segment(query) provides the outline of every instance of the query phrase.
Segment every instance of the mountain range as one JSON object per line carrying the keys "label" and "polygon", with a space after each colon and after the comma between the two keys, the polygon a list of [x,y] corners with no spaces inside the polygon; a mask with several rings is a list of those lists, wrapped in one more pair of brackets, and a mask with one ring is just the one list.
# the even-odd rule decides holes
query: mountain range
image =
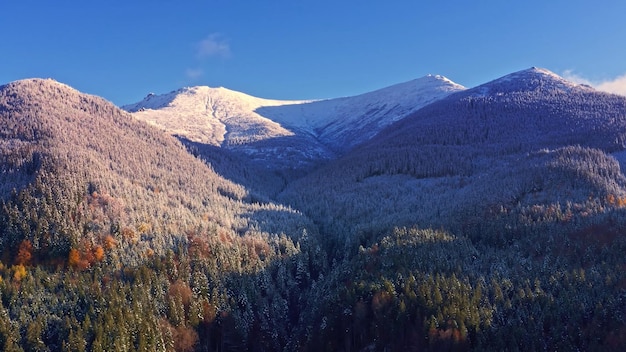
{"label": "mountain range", "polygon": [[626,242],[626,97],[604,93],[568,81],[547,70],[532,67],[468,89],[434,74],[358,96],[314,101],[283,101],[258,98],[223,88],[187,87],[121,107],[53,80],[29,79],[0,85],[0,343],[5,349],[48,350],[347,350],[538,350],[601,350],[625,348]]}
{"label": "mountain range", "polygon": [[426,105],[464,88],[441,76],[428,76],[358,96],[316,101],[284,101],[263,99],[222,88],[198,87],[185,88],[162,95],[149,94],[143,101],[122,107],[139,119],[192,142],[221,147],[237,153],[246,155],[272,169],[291,168],[302,168],[332,159],[374,136],[385,127]]}

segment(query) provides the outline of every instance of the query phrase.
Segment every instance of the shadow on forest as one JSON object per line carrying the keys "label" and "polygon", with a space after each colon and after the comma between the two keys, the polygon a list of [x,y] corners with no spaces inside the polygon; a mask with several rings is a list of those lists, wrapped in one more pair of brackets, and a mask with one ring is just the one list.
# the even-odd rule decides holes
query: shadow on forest
{"label": "shadow on forest", "polygon": [[[320,162],[314,158],[307,162],[301,163],[296,162],[302,158],[309,158],[302,149],[298,147],[298,143],[302,143],[297,136],[290,136],[274,138],[270,141],[260,141],[238,146],[227,148],[191,141],[183,137],[176,137],[185,145],[190,153],[208,163],[219,175],[245,187],[258,195],[273,198],[285,187],[287,183],[303,176]],[[250,150],[255,150],[258,156],[250,156],[245,153]],[[288,154],[283,151],[292,149],[294,154]],[[282,157],[276,156],[280,148]]]}

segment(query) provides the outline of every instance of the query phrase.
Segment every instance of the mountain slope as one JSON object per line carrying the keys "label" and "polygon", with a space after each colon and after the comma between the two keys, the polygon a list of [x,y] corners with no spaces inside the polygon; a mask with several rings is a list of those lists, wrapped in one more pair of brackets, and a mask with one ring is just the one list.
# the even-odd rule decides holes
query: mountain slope
{"label": "mountain slope", "polygon": [[436,75],[429,75],[424,77],[357,96],[309,102],[301,106],[291,105],[274,107],[270,106],[262,107],[259,111],[273,120],[296,129],[307,131],[333,150],[342,153],[371,138],[388,125],[429,104],[454,92],[463,90],[463,87],[442,76]]}
{"label": "mountain slope", "polygon": [[289,104],[299,104],[300,102],[279,101],[258,98],[224,88],[212,88],[202,86],[181,89],[161,95],[150,94],[140,102],[122,107],[134,113],[137,118],[156,126],[164,128],[170,134],[183,136],[192,141],[217,146],[225,146],[249,143],[270,138],[294,135],[289,130],[255,112],[260,106],[279,106]]}
{"label": "mountain slope", "polygon": [[[622,318],[603,320],[612,314],[624,315],[623,305],[610,303],[624,293],[624,275],[626,177],[614,155],[623,160],[626,129],[626,99],[573,84],[544,69],[530,69],[451,95],[410,115],[334,162],[289,185],[278,198],[299,208],[318,222],[332,257],[348,257],[314,293],[317,304],[307,305],[303,320],[315,322],[299,331],[313,350],[335,350],[347,346],[356,350],[531,350],[554,349],[608,350],[625,348],[624,322]],[[309,329],[321,323],[323,329]]]}
{"label": "mountain slope", "polygon": [[[451,99],[429,107],[422,112],[390,129],[380,136],[379,141],[390,141],[400,137],[408,142],[413,141],[417,144],[436,143],[440,144],[473,145],[515,146],[520,149],[527,149],[577,144],[612,150],[622,150],[626,145],[623,128],[624,101],[621,97],[595,91],[590,87],[571,83],[544,69],[533,68],[511,74],[456,95]],[[404,133],[403,129],[412,130],[412,134]]]}
{"label": "mountain slope", "polygon": [[42,257],[66,256],[69,249],[85,242],[97,242],[110,235],[136,249],[125,253],[124,260],[135,260],[146,250],[162,252],[172,247],[175,241],[199,230],[230,236],[265,233],[295,233],[296,229],[307,225],[307,220],[295,211],[275,204],[254,202],[246,189],[223,178],[186,151],[179,141],[133,118],[129,114],[100,98],[84,94],[55,81],[34,79],[14,82],[0,87],[0,115],[2,180],[1,197],[3,202],[1,231],[5,253],[14,251],[21,240],[28,239]]}
{"label": "mountain slope", "polygon": [[[588,87],[575,85],[546,70],[533,68],[512,74],[472,89],[456,93],[427,106],[383,131],[375,137],[332,164],[290,185],[280,199],[301,209],[318,221],[326,231],[335,229],[344,234],[374,235],[397,225],[413,225],[443,227],[459,232],[468,231],[477,224],[519,214],[521,219],[535,209],[540,217],[550,218],[546,213],[586,213],[602,212],[608,196],[623,197],[626,189],[626,179],[617,161],[609,154],[626,149],[626,98],[598,92]],[[329,209],[327,204],[335,204],[337,208]]]}
{"label": "mountain slope", "polygon": [[429,103],[464,88],[440,76],[428,76],[423,78],[354,97],[316,101],[280,101],[257,98],[222,88],[196,87],[186,88],[163,95],[148,95],[143,101],[123,107],[137,118],[164,129],[169,133],[194,142],[223,147],[237,153],[246,155],[271,167],[279,169],[306,167],[320,161],[334,158],[337,153],[342,153],[373,136],[386,126]]}

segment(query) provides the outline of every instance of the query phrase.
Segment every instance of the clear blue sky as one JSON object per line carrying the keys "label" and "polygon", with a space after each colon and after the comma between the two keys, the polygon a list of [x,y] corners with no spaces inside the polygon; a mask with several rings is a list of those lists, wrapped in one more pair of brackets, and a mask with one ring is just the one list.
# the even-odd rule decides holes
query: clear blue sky
{"label": "clear blue sky", "polygon": [[120,105],[137,101],[150,92],[163,93],[185,86],[196,85],[222,86],[261,97],[281,99],[312,99],[354,95],[420,77],[430,73],[443,75],[458,83],[471,87],[511,72],[534,66],[545,67],[559,74],[568,72],[595,82],[610,80],[626,73],[626,1],[545,0],[541,1],[431,1],[221,0],[213,1],[133,0],[81,1],[57,0],[2,0],[0,4],[0,84],[23,78],[50,77],[88,93],[100,95]]}

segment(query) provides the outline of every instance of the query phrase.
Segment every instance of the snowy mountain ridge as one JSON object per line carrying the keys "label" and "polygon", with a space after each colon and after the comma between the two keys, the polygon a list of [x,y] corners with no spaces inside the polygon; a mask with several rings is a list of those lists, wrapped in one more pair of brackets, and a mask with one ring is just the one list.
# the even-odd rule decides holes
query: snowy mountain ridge
{"label": "snowy mountain ridge", "polygon": [[314,135],[323,143],[336,151],[344,152],[352,147],[369,139],[375,135],[388,125],[433,102],[465,88],[440,75],[428,75],[420,78],[356,96],[308,102],[299,106],[293,105],[282,106],[278,109],[273,107],[263,107],[259,110],[271,119],[277,121],[286,126],[304,130]]}
{"label": "snowy mountain ridge", "polygon": [[255,110],[263,106],[275,106],[304,103],[299,101],[285,101],[264,99],[255,97],[221,87],[215,88],[204,86],[183,88],[163,95],[150,94],[139,103],[123,106],[125,110],[132,112],[138,119],[146,121],[150,124],[164,129],[171,134],[182,136],[192,141],[217,146],[246,143],[274,137],[294,135],[291,131],[255,112]]}
{"label": "snowy mountain ridge", "polygon": [[[213,88],[202,86],[184,88],[162,95],[149,94],[143,101],[122,107],[138,119],[163,129],[170,134],[179,136],[194,142],[237,150],[261,160],[292,159],[298,164],[305,158],[305,162],[331,158],[337,153],[345,152],[354,146],[371,138],[388,125],[432,102],[465,88],[442,76],[430,75],[421,78],[357,96],[315,101],[307,100],[286,101],[259,98],[224,88]],[[285,138],[289,138],[289,148],[284,148]]]}

